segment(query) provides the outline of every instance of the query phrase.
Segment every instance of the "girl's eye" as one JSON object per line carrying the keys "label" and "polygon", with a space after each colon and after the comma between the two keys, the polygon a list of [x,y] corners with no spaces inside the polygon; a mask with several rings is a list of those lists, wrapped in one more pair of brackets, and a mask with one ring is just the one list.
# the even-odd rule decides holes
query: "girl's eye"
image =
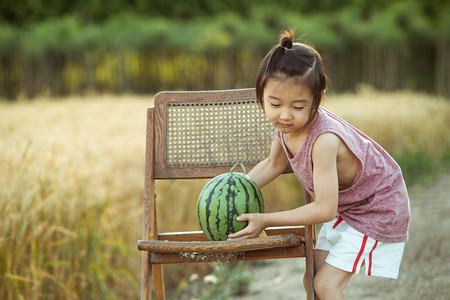
{"label": "girl's eye", "polygon": [[271,106],[275,108],[277,108],[281,106],[282,105],[276,104],[271,103]]}
{"label": "girl's eye", "polygon": [[295,110],[302,110],[305,108],[303,107],[294,107]]}

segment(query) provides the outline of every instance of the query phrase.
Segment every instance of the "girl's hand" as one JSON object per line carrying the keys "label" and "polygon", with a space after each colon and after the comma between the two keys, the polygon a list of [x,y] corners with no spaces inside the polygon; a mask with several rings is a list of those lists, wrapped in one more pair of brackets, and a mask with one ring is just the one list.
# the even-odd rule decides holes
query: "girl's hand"
{"label": "girl's hand", "polygon": [[243,214],[237,217],[238,222],[239,221],[248,221],[248,225],[243,229],[240,231],[235,233],[228,236],[228,240],[241,239],[245,239],[259,237],[260,233],[265,229],[263,217],[263,214],[258,213],[254,213],[252,214]]}

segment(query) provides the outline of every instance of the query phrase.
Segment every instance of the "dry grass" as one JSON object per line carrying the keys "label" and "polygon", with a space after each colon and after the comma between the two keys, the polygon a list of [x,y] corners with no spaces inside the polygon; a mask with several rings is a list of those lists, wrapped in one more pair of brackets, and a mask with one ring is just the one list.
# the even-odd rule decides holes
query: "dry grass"
{"label": "dry grass", "polygon": [[143,155],[145,127],[145,110],[150,101],[132,97],[125,99],[102,97],[89,99],[69,99],[62,101],[43,101],[1,104],[0,132],[2,137],[0,145],[1,152],[0,205],[1,212],[0,227],[0,258],[0,299],[63,299],[124,298],[137,295],[138,281],[139,257],[136,249],[136,240],[140,237],[141,223],[141,212],[140,208],[143,191]]}
{"label": "dry grass", "polygon": [[403,153],[407,149],[415,148],[422,146],[438,158],[443,145],[450,146],[450,136],[446,130],[450,124],[450,102],[442,98],[432,98],[428,95],[415,93],[398,92],[394,93],[377,93],[369,89],[363,89],[357,94],[344,94],[331,97],[325,101],[324,105],[364,132],[375,140],[391,153],[395,155]]}
{"label": "dry grass", "polygon": [[[40,100],[31,102],[0,103],[0,172],[0,299],[112,299],[137,298],[139,293],[140,257],[135,244],[141,235],[141,208],[143,193],[146,107],[151,105],[151,97],[101,97],[72,98],[55,101]],[[450,152],[450,102],[423,95],[404,92],[391,94],[364,91],[356,95],[330,96],[325,105],[370,135],[400,159],[404,153],[412,153],[419,148],[438,165],[442,164],[444,155]],[[165,194],[180,201],[160,212],[161,221],[160,228],[164,230],[199,229],[195,212],[196,198],[205,181],[175,187],[173,182],[165,181],[156,186]],[[302,198],[297,180],[291,175],[285,175],[263,189],[267,211],[291,208],[301,204]],[[172,272],[165,276],[169,282],[178,280],[180,276]]]}
{"label": "dry grass", "polygon": [[402,168],[407,183],[411,184],[432,178],[438,169],[450,167],[450,135],[448,131],[450,127],[450,100],[441,98],[434,98],[424,94],[407,92],[381,93],[365,88],[356,94],[347,94],[330,97],[325,103],[327,107],[367,134],[380,144],[395,158]]}

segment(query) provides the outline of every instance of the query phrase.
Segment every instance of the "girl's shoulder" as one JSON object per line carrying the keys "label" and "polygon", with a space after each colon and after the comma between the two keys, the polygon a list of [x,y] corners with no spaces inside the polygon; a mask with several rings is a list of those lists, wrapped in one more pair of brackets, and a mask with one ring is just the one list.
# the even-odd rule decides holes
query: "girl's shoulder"
{"label": "girl's shoulder", "polygon": [[320,135],[316,138],[312,148],[312,157],[313,161],[323,161],[331,159],[335,161],[338,153],[339,149],[343,143],[339,136],[332,133],[327,132]]}
{"label": "girl's shoulder", "polygon": [[342,143],[343,143],[340,137],[334,133],[332,132],[326,132],[319,134],[315,140],[314,145],[314,147],[319,147],[327,149],[334,148],[338,146]]}

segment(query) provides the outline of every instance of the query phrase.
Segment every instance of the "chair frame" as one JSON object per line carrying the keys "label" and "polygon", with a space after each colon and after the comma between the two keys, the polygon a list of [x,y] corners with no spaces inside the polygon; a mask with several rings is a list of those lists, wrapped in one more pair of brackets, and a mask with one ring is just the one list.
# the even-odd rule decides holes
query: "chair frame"
{"label": "chair frame", "polygon": [[[267,228],[266,232],[269,237],[235,241],[210,242],[201,231],[190,231],[170,233],[159,233],[157,218],[155,181],[167,179],[193,179],[210,178],[229,171],[232,164],[200,166],[168,166],[166,160],[167,155],[166,142],[167,137],[166,132],[167,104],[176,101],[199,103],[219,101],[231,102],[249,98],[256,105],[254,89],[234,89],[232,90],[184,92],[161,92],[156,95],[154,107],[147,108],[145,180],[143,224],[142,240],[138,241],[138,249],[142,251],[141,298],[146,300],[151,298],[153,289],[158,300],[165,299],[163,271],[162,264],[198,262],[199,261],[188,261],[180,257],[180,253],[207,253],[238,252],[246,254],[238,256],[235,260],[246,260],[305,257],[306,265],[306,273],[307,299],[315,299],[313,284],[314,270],[313,249],[315,244],[316,234],[314,225],[287,227]],[[244,163],[247,170],[251,169],[257,162]],[[311,196],[305,191],[305,204],[311,202]],[[201,262],[215,261],[208,258]],[[292,172],[289,167],[285,172]]]}

